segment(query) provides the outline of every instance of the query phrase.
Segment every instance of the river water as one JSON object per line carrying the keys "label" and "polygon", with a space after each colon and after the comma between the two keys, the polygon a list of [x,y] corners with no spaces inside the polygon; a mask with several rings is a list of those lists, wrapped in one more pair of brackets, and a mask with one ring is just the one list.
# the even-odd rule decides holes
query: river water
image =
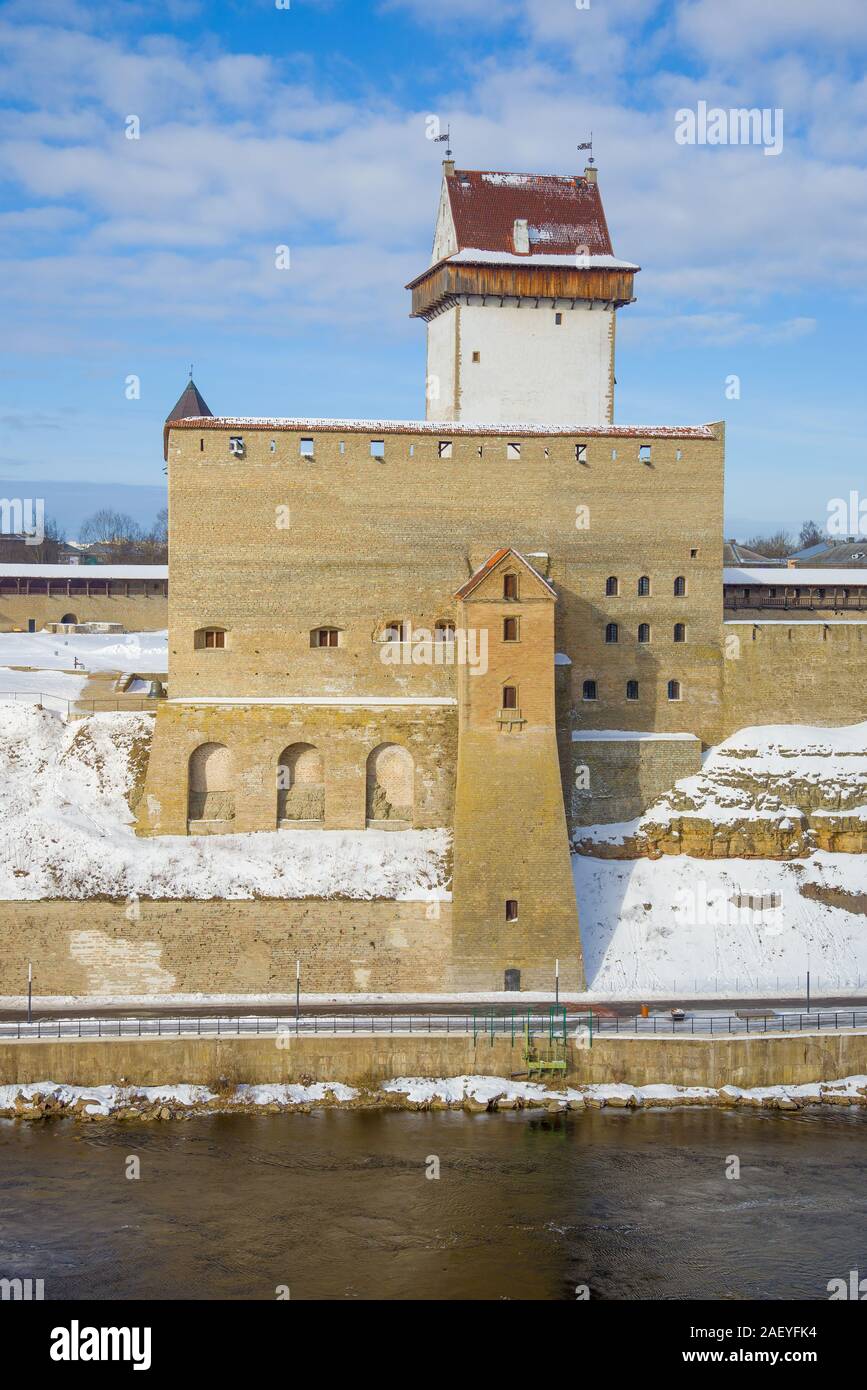
{"label": "river water", "polygon": [[867,1265],[867,1112],[817,1109],[794,1113],[689,1108],[677,1111],[603,1111],[555,1115],[535,1111],[474,1115],[458,1112],[320,1111],[309,1114],[212,1117],[147,1124],[0,1121],[0,1278],[42,1278],[47,1298],[190,1298],[273,1299],[281,1285],[293,1299],[575,1299],[578,1285],[598,1299],[827,1299],[827,1282]]}

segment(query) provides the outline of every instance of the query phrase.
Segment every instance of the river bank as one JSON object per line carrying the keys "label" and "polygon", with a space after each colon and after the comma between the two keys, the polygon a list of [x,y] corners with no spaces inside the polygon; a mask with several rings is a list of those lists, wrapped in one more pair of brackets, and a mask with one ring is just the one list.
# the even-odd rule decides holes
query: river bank
{"label": "river bank", "polygon": [[74,1087],[49,1081],[0,1087],[0,1118],[34,1121],[70,1118],[82,1124],[102,1120],[131,1121],[186,1120],[198,1115],[309,1112],[315,1108],[422,1110],[456,1110],[477,1113],[541,1108],[552,1112],[610,1108],[638,1110],[692,1106],[793,1111],[816,1106],[867,1107],[867,1076],[853,1076],[831,1081],[749,1088],[727,1085],[719,1088],[658,1085],[601,1084],[557,1089],[543,1084],[482,1075],[445,1078],[396,1078],[375,1089],[353,1087],[337,1082],[234,1086],[223,1080],[214,1089],[195,1085]]}

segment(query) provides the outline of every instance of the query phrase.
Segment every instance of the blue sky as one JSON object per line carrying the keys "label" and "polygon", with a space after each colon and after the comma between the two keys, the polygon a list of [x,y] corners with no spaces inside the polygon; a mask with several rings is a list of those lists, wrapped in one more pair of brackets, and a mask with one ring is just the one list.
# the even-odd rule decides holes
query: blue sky
{"label": "blue sky", "polygon": [[[161,424],[194,361],[196,380],[214,413],[423,416],[424,329],[409,317],[405,284],[428,260],[443,148],[424,138],[428,114],[451,123],[458,167],[569,172],[584,165],[574,146],[592,130],[614,251],[641,264],[636,303],[619,314],[616,419],[624,423],[692,423],[724,417],[728,425],[727,530],[732,534],[826,517],[829,498],[866,490],[863,319],[867,281],[867,3],[847,0],[594,0],[583,10],[571,0],[318,0],[146,3],[9,0],[0,9],[0,300],[3,310],[0,475],[7,496],[82,481],[104,484],[107,501],[133,506],[131,485],[162,485]],[[753,146],[682,146],[675,142],[675,112],[698,104],[783,109],[785,145],[776,158]],[[141,400],[126,400],[123,385],[132,373],[141,380]],[[274,247],[291,249],[291,270],[275,269]],[[726,399],[726,378],[740,377],[740,400]],[[124,137],[130,115],[140,118],[140,140]],[[156,493],[139,494],[146,517]]]}

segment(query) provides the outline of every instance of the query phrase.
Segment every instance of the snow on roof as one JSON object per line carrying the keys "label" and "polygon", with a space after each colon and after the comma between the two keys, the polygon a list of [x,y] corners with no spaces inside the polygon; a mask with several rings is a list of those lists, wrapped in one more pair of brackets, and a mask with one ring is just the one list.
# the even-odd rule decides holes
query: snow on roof
{"label": "snow on roof", "polygon": [[712,439],[717,438],[714,423],[693,426],[637,425],[590,425],[577,422],[558,422],[545,425],[527,422],[488,423],[457,421],[411,421],[372,419],[332,419],[321,417],[190,417],[172,422],[167,428],[203,430],[216,429],[283,430],[297,432],[357,433],[374,435],[391,434],[437,435],[444,438],[460,436],[529,437],[550,437],[565,436],[615,438],[622,437]]}
{"label": "snow on roof", "polygon": [[567,267],[575,269],[614,269],[636,271],[641,270],[639,265],[605,254],[581,254],[574,248],[569,252],[529,254],[486,250],[482,248],[466,247],[449,257],[442,263],[454,263]]}
{"label": "snow on roof", "polygon": [[493,251],[512,252],[515,220],[525,220],[531,233],[531,245],[540,244],[553,251],[574,252],[577,245],[586,245],[591,253],[612,255],[612,247],[598,184],[582,176],[488,171],[457,170],[445,180],[458,247],[483,247]]}
{"label": "snow on roof", "polygon": [[168,565],[117,565],[43,564],[7,563],[0,561],[0,577],[13,577],[51,579],[68,579],[72,580],[93,579],[103,580],[107,579],[122,580],[134,579],[157,580],[168,578]]}
{"label": "snow on roof", "polygon": [[604,730],[572,730],[572,742],[599,741],[698,741],[698,736],[692,733],[682,732],[666,733],[658,732],[603,729]]}
{"label": "snow on roof", "polygon": [[791,568],[779,569],[727,567],[723,571],[723,581],[727,584],[755,584],[767,586],[796,585],[804,586],[817,585],[830,588],[835,585],[867,585],[867,571],[863,568]]}

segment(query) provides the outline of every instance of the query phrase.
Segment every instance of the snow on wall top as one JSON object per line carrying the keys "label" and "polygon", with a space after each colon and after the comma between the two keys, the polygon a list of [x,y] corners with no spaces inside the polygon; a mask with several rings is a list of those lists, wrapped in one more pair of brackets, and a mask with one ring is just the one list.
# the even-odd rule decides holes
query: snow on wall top
{"label": "snow on wall top", "polygon": [[[464,248],[446,259],[447,263],[510,265],[524,265],[562,267],[577,269],[616,269],[632,271],[641,270],[637,264],[620,260],[612,255],[598,254],[579,254],[575,245],[570,252],[522,254],[486,250],[482,248]],[[530,228],[530,242],[533,243],[533,230],[539,230]]]}
{"label": "snow on wall top", "polygon": [[0,561],[0,577],[10,577],[82,580],[90,579],[129,580],[134,579],[157,580],[168,578],[168,565],[162,565],[43,564],[33,563],[7,563]]}
{"label": "snow on wall top", "polygon": [[285,430],[295,432],[319,432],[375,434],[410,434],[443,436],[548,437],[570,436],[612,438],[633,437],[637,438],[716,439],[715,425],[711,423],[694,426],[636,425],[588,425],[577,422],[565,422],[546,425],[525,422],[487,423],[471,423],[463,421],[409,421],[374,419],[333,419],[318,417],[209,417],[189,417],[171,423],[171,430],[188,429],[203,431],[211,429]]}
{"label": "snow on wall top", "polygon": [[779,587],[785,585],[804,586],[817,585],[831,588],[835,585],[867,586],[867,568],[828,568],[726,567],[723,571],[723,583],[730,584],[772,586]]}

